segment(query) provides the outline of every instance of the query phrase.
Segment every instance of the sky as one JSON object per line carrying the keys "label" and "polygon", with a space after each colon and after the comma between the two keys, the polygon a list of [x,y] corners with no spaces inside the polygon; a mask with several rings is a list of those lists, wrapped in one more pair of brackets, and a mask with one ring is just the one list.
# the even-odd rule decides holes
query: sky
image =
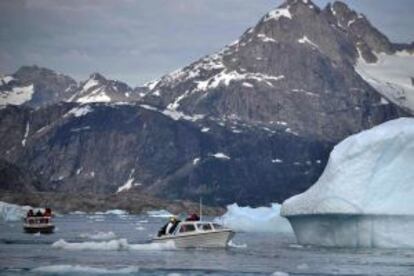
{"label": "sky", "polygon": [[[109,78],[124,81],[133,86],[140,85],[186,65],[208,54],[215,52],[238,38],[247,28],[256,24],[263,15],[280,4],[282,0],[0,0],[0,73],[7,74],[15,72],[20,66],[36,64],[69,75],[79,81],[84,80],[93,72],[99,72]],[[414,0],[344,0],[350,7],[368,16],[371,22],[394,42],[414,42]],[[323,7],[330,1],[326,0],[314,0],[315,4]]]}

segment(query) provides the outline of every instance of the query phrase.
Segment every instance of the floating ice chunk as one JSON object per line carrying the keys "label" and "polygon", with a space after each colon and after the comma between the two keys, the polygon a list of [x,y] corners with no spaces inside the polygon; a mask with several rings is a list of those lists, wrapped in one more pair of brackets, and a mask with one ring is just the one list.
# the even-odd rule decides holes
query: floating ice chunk
{"label": "floating ice chunk", "polygon": [[74,250],[74,251],[81,250],[79,251],[86,250],[107,250],[112,251],[127,250],[129,246],[127,240],[125,239],[114,240],[98,242],[83,242],[73,243],[67,242],[63,239],[60,239],[52,244],[52,247],[57,249]]}
{"label": "floating ice chunk", "polygon": [[236,203],[231,205],[227,206],[227,212],[223,216],[216,219],[216,221],[237,231],[252,232],[270,232],[277,233],[286,232],[290,233],[292,230],[287,220],[280,216],[280,204],[274,203],[269,207],[260,207],[256,208],[246,207],[239,207]]}
{"label": "floating ice chunk", "polygon": [[72,211],[74,212],[70,212],[70,214],[77,215],[86,215],[87,213],[83,211]]}
{"label": "floating ice chunk", "polygon": [[401,118],[383,124],[347,138],[334,148],[324,172],[317,182],[305,192],[288,199],[283,204],[281,215],[288,217],[294,229],[298,241],[303,244],[313,244],[331,246],[362,247],[414,247],[414,186],[411,181],[414,177],[414,171],[411,166],[414,162],[414,118]]}
{"label": "floating ice chunk", "polygon": [[114,239],[116,238],[116,234],[111,231],[107,232],[99,232],[91,234],[87,233],[83,234],[80,235],[81,238],[85,238],[95,240],[109,240]]}
{"label": "floating ice chunk", "polygon": [[209,131],[210,129],[211,128],[203,127],[201,130],[201,132],[205,133]]}
{"label": "floating ice chunk", "polygon": [[27,206],[21,206],[0,201],[0,218],[4,221],[18,221],[25,217],[28,210],[32,208],[33,207]]}
{"label": "floating ice chunk", "polygon": [[154,210],[152,211],[147,211],[147,215],[151,217],[167,218],[172,216],[174,215],[169,212],[165,210]]}
{"label": "floating ice chunk", "polygon": [[128,212],[124,210],[116,209],[112,209],[114,210],[109,210],[103,213],[103,214],[108,215],[128,215]]}
{"label": "floating ice chunk", "polygon": [[219,153],[212,154],[211,156],[212,156],[218,159],[229,160],[231,159],[229,156],[223,153],[219,152]]}
{"label": "floating ice chunk", "polygon": [[281,271],[277,271],[273,273],[272,276],[289,276],[289,273]]}
{"label": "floating ice chunk", "polygon": [[130,266],[119,268],[114,269],[85,266],[77,265],[52,265],[48,266],[43,266],[32,269],[31,272],[37,273],[56,274],[69,274],[73,273],[86,275],[93,274],[106,274],[104,275],[113,274],[134,274],[139,272],[139,267],[135,266]]}
{"label": "floating ice chunk", "polygon": [[234,240],[230,240],[228,243],[229,248],[230,247],[237,248],[247,248],[247,244],[238,244],[234,242],[232,241]]}
{"label": "floating ice chunk", "polygon": [[173,241],[161,244],[161,243],[134,244],[129,244],[126,239],[122,239],[96,242],[96,241],[81,242],[71,243],[61,239],[52,244],[52,247],[57,249],[75,251],[113,251],[136,250],[148,251],[157,250],[171,250],[176,248]]}

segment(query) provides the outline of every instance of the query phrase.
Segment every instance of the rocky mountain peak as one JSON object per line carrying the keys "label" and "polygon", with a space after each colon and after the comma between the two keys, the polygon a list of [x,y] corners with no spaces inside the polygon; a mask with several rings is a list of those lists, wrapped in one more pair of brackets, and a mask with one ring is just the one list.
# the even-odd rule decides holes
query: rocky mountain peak
{"label": "rocky mountain peak", "polygon": [[90,75],[88,79],[88,80],[92,80],[99,81],[103,82],[107,80],[103,75],[97,72],[95,72],[91,74]]}
{"label": "rocky mountain peak", "polygon": [[328,4],[324,10],[325,15],[332,24],[337,27],[345,33],[359,51],[363,58],[368,62],[372,63],[377,61],[376,53],[382,53],[391,54],[395,52],[393,44],[389,41],[390,40],[371,24],[367,17],[349,8],[344,2],[337,1],[332,4]]}

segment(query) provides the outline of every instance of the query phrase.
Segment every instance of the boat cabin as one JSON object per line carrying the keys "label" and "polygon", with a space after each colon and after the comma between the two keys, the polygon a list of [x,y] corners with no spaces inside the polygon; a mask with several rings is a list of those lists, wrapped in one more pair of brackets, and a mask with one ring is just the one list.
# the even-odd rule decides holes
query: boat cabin
{"label": "boat cabin", "polygon": [[209,222],[195,221],[183,221],[185,222],[180,222],[179,224],[173,233],[173,235],[178,235],[194,233],[208,232],[220,230],[224,229],[224,227],[216,223]]}

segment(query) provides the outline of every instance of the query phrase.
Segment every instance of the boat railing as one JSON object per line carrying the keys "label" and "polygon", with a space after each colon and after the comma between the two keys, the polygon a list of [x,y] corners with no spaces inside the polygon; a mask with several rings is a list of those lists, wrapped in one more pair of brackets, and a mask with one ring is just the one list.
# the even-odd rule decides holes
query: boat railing
{"label": "boat railing", "polygon": [[43,216],[41,217],[27,217],[25,220],[26,223],[29,224],[49,224],[51,221],[51,217],[47,216]]}

